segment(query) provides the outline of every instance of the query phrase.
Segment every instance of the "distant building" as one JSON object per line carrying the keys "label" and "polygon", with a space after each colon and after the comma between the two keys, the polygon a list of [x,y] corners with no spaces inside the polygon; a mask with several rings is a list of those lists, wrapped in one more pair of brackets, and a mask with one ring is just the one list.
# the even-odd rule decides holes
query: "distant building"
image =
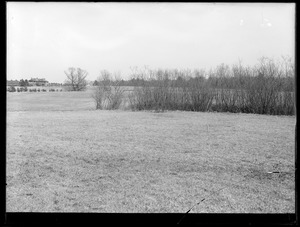
{"label": "distant building", "polygon": [[62,83],[48,83],[47,86],[62,86]]}
{"label": "distant building", "polygon": [[7,86],[19,86],[20,82],[17,80],[7,80]]}
{"label": "distant building", "polygon": [[48,85],[48,81],[43,78],[42,79],[36,78],[32,78],[28,81],[30,86],[46,86]]}

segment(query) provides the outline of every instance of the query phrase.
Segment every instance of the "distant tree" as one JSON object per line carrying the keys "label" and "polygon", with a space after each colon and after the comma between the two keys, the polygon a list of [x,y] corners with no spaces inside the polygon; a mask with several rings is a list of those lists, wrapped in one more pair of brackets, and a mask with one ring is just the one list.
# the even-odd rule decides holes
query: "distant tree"
{"label": "distant tree", "polygon": [[16,92],[16,88],[14,86],[10,86],[10,91],[12,92]]}
{"label": "distant tree", "polygon": [[70,85],[72,91],[80,91],[85,90],[86,86],[87,86],[87,82],[85,78],[86,78],[88,73],[85,70],[78,68],[77,69],[72,67],[68,69],[68,72],[65,71],[66,77],[67,75],[67,80],[64,82],[69,85]]}
{"label": "distant tree", "polygon": [[125,86],[125,81],[122,79],[119,83],[120,86]]}
{"label": "distant tree", "polygon": [[25,82],[22,78],[19,83],[19,85],[23,87],[24,85],[25,87]]}
{"label": "distant tree", "polygon": [[29,86],[29,82],[26,78],[25,81],[25,86]]}
{"label": "distant tree", "polygon": [[96,79],[93,84],[93,86],[98,86],[99,84],[99,83]]}
{"label": "distant tree", "polygon": [[183,77],[182,76],[178,76],[175,82],[176,86],[180,87],[184,85],[185,83],[185,81]]}

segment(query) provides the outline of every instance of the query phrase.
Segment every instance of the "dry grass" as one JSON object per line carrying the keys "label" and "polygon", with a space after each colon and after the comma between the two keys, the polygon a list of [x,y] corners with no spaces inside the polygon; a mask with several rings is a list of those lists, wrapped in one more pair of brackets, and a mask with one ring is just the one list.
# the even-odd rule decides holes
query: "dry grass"
{"label": "dry grass", "polygon": [[39,92],[29,93],[31,92],[23,93],[7,93],[7,112],[14,111],[67,111],[90,110],[95,110],[95,105],[91,96],[91,91],[89,90],[86,92]]}
{"label": "dry grass", "polygon": [[[94,110],[94,104],[89,92],[62,92],[64,93],[26,94],[8,94],[7,135],[7,212],[14,212],[181,212],[185,212],[193,205],[204,198],[206,199],[190,212],[215,213],[295,213],[294,140],[295,117],[221,113],[183,112],[178,111],[162,113]],[[281,172],[271,174],[270,170]]]}

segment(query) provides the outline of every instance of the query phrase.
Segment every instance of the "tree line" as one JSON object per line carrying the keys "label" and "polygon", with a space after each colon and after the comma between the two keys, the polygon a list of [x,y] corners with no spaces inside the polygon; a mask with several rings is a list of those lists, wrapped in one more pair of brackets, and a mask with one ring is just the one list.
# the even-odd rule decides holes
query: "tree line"
{"label": "tree line", "polygon": [[[295,68],[291,58],[287,57],[275,61],[274,59],[263,57],[259,59],[257,64],[253,66],[245,66],[240,62],[231,66],[222,64],[208,71],[202,70],[189,70],[167,69],[133,68],[129,80],[123,80],[120,75],[111,73],[106,70],[102,70],[98,78],[93,84],[95,87],[93,95],[96,105],[96,109],[118,109],[125,102],[129,103],[129,108],[133,110],[152,110],[161,111],[170,110],[203,111],[234,112],[279,115],[295,115]],[[86,89],[87,83],[87,71],[80,68],[69,68],[65,73],[67,77],[65,83],[69,88],[70,91],[82,91]],[[129,93],[125,94],[125,86],[129,86],[133,88]]]}

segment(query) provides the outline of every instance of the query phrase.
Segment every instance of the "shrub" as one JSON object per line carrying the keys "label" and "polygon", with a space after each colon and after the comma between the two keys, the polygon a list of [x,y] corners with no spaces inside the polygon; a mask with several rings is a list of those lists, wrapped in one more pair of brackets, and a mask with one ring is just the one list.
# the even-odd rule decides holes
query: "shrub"
{"label": "shrub", "polygon": [[120,108],[123,98],[124,89],[120,86],[120,80],[119,80],[116,75],[114,80],[113,80],[109,72],[105,71],[101,71],[101,75],[98,79],[98,84],[92,96],[94,98],[96,106],[96,109],[110,109],[108,110],[116,109]]}
{"label": "shrub", "polygon": [[12,92],[16,92],[16,88],[14,86],[10,86],[9,91]]}

